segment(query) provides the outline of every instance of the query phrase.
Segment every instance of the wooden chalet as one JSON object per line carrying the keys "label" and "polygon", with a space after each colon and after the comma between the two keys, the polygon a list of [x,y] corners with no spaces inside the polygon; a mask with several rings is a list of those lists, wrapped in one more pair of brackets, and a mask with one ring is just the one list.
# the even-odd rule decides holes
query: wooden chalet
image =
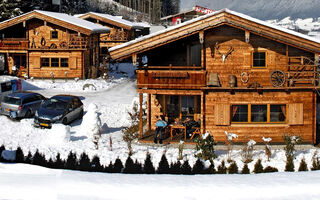
{"label": "wooden chalet", "polygon": [[[155,129],[156,115],[162,114],[168,117],[169,124],[177,118],[184,119],[188,117],[201,121],[200,134],[209,131],[216,141],[221,142],[226,141],[225,131],[237,134],[239,136],[236,142],[247,142],[250,138],[262,143],[262,137],[271,137],[273,142],[283,142],[282,136],[285,134],[300,135],[304,142],[315,143],[319,140],[319,131],[318,127],[320,114],[319,107],[319,63],[320,41],[305,35],[269,24],[262,21],[230,10],[225,9],[195,19],[165,30],[110,49],[111,58],[118,60],[132,56],[133,63],[138,65],[137,76],[137,91],[140,95],[140,104],[142,104],[143,94],[147,94],[147,126],[150,131]],[[140,130],[141,138],[144,134],[141,123]]]}
{"label": "wooden chalet", "polygon": [[110,33],[100,34],[100,51],[102,55],[108,54],[108,48],[121,44],[134,39],[141,36],[149,34],[150,25],[143,23],[135,23],[124,19],[120,16],[114,16],[107,14],[91,12],[86,13],[78,15],[76,16],[80,18],[94,23],[96,23],[106,27],[110,29]]}
{"label": "wooden chalet", "polygon": [[12,70],[14,65],[18,71],[18,75],[24,75],[25,72],[30,77],[46,78],[50,77],[61,78],[86,78],[91,76],[96,72],[99,65],[99,39],[100,33],[106,33],[110,31],[107,28],[66,14],[36,10],[5,21],[0,23],[0,57],[5,59],[2,63],[8,70],[10,74],[14,73]]}

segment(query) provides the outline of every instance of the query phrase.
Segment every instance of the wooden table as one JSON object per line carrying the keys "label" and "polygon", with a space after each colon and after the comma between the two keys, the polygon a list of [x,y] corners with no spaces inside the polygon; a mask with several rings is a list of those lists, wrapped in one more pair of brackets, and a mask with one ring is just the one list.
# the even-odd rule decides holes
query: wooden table
{"label": "wooden table", "polygon": [[182,125],[178,124],[179,125],[170,125],[171,130],[170,128],[171,141],[172,139],[173,141],[173,130],[177,129],[180,130],[182,129],[184,133],[184,139],[186,142],[186,127]]}

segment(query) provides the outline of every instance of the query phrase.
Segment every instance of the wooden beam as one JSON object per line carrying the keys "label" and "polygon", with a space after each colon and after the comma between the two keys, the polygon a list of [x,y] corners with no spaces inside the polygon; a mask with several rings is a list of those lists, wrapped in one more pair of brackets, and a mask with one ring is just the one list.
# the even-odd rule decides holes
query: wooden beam
{"label": "wooden beam", "polygon": [[23,21],[23,27],[26,27],[26,21]]}
{"label": "wooden beam", "polygon": [[315,53],[315,59],[314,57],[315,63],[319,63],[319,53]]}
{"label": "wooden beam", "polygon": [[143,113],[142,105],[143,103],[143,94],[141,93],[139,93],[139,102],[140,106],[139,119],[139,128],[140,138],[144,137],[143,136],[143,117],[142,119]]}
{"label": "wooden beam", "polygon": [[148,129],[150,132],[151,128],[151,94],[148,94],[147,104],[147,108],[148,122]]}
{"label": "wooden beam", "polygon": [[250,32],[247,30],[245,30],[245,42],[248,43],[250,42]]}
{"label": "wooden beam", "polygon": [[137,62],[137,54],[132,54],[132,63],[134,67],[136,66]]}
{"label": "wooden beam", "polygon": [[200,44],[203,44],[204,42],[204,30],[201,30],[199,33],[199,38]]}
{"label": "wooden beam", "polygon": [[44,20],[44,26],[47,26],[47,22],[48,21]]}

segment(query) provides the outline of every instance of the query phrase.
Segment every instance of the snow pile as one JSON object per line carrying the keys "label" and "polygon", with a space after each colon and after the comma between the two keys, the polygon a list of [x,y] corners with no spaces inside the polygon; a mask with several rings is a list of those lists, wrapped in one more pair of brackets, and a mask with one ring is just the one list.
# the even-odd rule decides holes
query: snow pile
{"label": "snow pile", "polygon": [[228,133],[226,130],[225,132],[226,136],[229,141],[232,141],[234,137],[235,139],[238,138],[238,135],[233,133]]}
{"label": "snow pile", "polygon": [[98,110],[98,106],[96,104],[92,103],[88,106],[88,110],[86,114],[84,115],[83,120],[81,124],[81,129],[84,135],[85,135],[90,139],[94,141],[96,141],[99,139],[99,135],[101,135],[101,120],[99,116]]}
{"label": "snow pile", "polygon": [[51,129],[48,132],[48,143],[53,145],[57,145],[69,142],[70,140],[70,126],[66,126],[62,124],[53,124]]}

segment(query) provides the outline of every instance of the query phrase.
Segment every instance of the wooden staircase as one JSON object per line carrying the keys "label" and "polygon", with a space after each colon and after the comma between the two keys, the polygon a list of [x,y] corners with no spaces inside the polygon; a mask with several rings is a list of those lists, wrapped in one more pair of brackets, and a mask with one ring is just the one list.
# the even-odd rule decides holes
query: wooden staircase
{"label": "wooden staircase", "polygon": [[319,73],[319,66],[314,63],[314,61],[306,57],[301,56],[299,57],[289,57],[288,68],[287,72],[285,73],[287,74],[288,86],[294,86],[298,85],[309,86],[314,86],[318,85]]}

